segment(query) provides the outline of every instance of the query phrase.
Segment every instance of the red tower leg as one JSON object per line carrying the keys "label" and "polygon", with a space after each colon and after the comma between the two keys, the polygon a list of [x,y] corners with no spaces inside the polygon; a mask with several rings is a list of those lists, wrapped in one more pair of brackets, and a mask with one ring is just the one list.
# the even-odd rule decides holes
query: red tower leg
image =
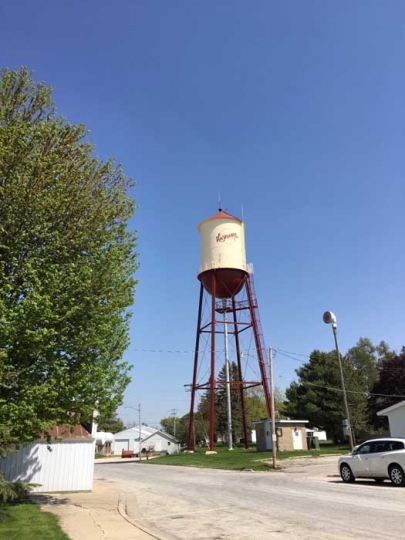
{"label": "red tower leg", "polygon": [[197,328],[195,348],[194,355],[194,362],[193,377],[191,391],[191,399],[189,419],[188,442],[187,447],[189,451],[194,450],[193,443],[193,436],[192,438],[194,423],[194,415],[195,397],[197,378],[198,361],[199,353],[199,346],[201,331],[202,305],[204,288],[201,283],[200,289],[199,304],[197,322]]}

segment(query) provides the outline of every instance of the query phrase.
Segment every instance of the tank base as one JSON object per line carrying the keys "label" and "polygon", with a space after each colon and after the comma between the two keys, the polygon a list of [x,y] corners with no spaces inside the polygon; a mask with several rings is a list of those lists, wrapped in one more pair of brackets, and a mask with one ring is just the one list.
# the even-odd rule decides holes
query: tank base
{"label": "tank base", "polygon": [[228,298],[232,298],[240,292],[243,286],[248,273],[242,269],[228,268],[219,268],[217,269],[208,270],[199,274],[198,278],[203,285],[205,290],[211,295],[213,294],[212,286],[213,278],[213,274],[215,277],[215,297],[219,299]]}

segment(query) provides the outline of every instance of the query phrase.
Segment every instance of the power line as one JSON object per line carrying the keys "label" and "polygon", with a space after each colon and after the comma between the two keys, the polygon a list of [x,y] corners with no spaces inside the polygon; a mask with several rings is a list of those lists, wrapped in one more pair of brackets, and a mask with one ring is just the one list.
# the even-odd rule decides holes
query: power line
{"label": "power line", "polygon": [[[376,366],[378,370],[388,370],[392,372],[404,373],[404,369],[400,367],[396,366],[389,366],[389,364],[383,367],[380,365]],[[288,354],[280,349],[275,349],[274,347],[274,350],[278,352],[283,356],[291,359],[302,364],[308,364],[305,361],[298,358],[296,358]],[[298,355],[300,353],[290,353]],[[301,354],[300,354],[300,356],[306,356]],[[307,357],[310,358],[310,356]]]}
{"label": "power line", "polygon": [[[273,349],[283,356],[287,357],[302,364],[306,364],[307,362],[303,360],[296,358],[293,357],[279,349]],[[290,354],[294,354],[296,353],[292,353]]]}
{"label": "power line", "polygon": [[[166,353],[171,354],[175,353],[186,354],[195,354],[195,350],[178,349],[148,348],[141,349],[135,348],[134,351],[139,352]],[[292,355],[298,356],[310,359],[310,355],[274,348],[273,350],[283,356],[302,364],[308,364],[305,360],[291,356]],[[375,393],[367,391],[361,391],[347,390],[348,393],[352,394],[363,395],[369,397],[374,396],[378,397],[397,398],[405,399],[405,395]],[[335,392],[341,393],[343,389],[329,386],[310,382],[306,382],[307,385]],[[249,363],[248,358],[251,357],[255,358],[256,356],[252,355],[248,352],[242,351],[244,356],[248,357],[247,359],[246,368]],[[402,372],[401,368],[388,366],[388,368],[394,372]],[[215,351],[216,354],[222,354],[224,350]],[[197,351],[201,354],[205,354],[206,350],[206,346],[204,351]],[[232,352],[236,352],[236,350],[232,348]],[[280,379],[285,377],[279,375]],[[184,402],[189,400],[180,400]]]}
{"label": "power line", "polygon": [[283,353],[292,354],[296,356],[300,356],[308,358],[310,358],[310,355],[306,354],[297,353],[280,349],[273,349],[281,353]]}

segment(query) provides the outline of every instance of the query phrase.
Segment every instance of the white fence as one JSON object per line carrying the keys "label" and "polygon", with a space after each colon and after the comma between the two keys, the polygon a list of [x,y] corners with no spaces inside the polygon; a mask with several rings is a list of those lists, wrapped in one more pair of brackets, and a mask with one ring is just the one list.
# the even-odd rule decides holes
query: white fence
{"label": "white fence", "polygon": [[87,440],[65,440],[49,444],[43,441],[38,441],[23,447],[18,451],[9,454],[4,458],[0,458],[0,469],[7,481],[22,481],[41,485],[33,489],[33,492],[88,491],[92,491],[93,481],[95,448],[93,439]]}

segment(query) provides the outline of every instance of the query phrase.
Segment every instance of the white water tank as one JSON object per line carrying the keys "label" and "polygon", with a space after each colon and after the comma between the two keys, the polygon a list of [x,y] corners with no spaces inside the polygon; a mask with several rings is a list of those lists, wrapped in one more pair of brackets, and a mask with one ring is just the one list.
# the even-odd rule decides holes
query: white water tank
{"label": "white water tank", "polygon": [[219,209],[218,213],[200,223],[198,229],[200,233],[201,249],[201,265],[198,278],[209,293],[213,293],[212,287],[213,273],[216,281],[215,296],[219,298],[230,298],[239,292],[248,271],[246,259],[244,225],[243,221]]}

